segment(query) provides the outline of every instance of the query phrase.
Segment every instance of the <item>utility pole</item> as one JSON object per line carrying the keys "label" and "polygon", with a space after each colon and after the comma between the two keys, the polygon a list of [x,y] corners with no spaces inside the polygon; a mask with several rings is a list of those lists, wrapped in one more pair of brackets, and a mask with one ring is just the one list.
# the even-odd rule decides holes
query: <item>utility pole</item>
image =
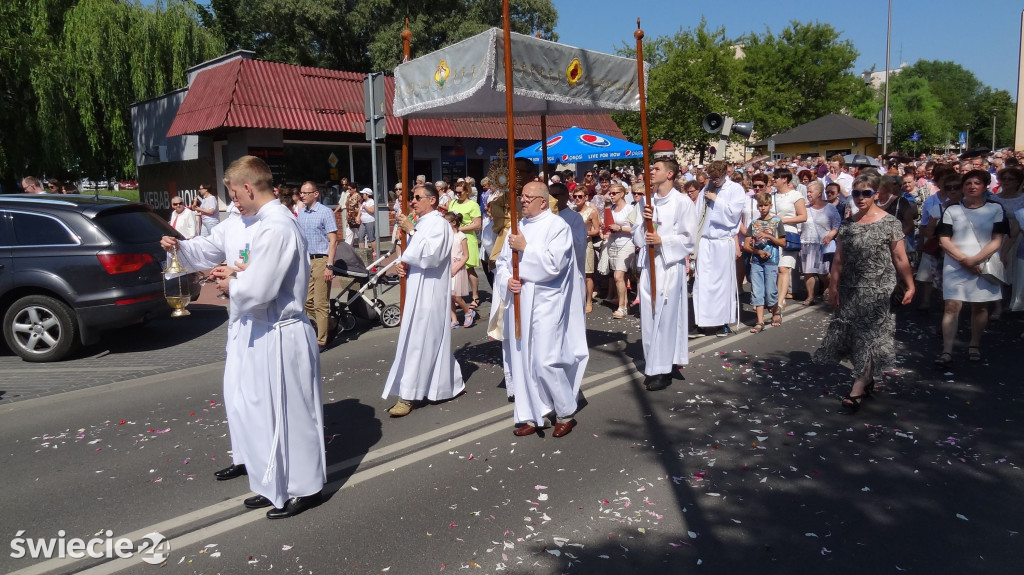
{"label": "utility pole", "polygon": [[889,127],[889,100],[890,90],[889,85],[890,75],[890,55],[891,33],[892,11],[892,0],[888,1],[888,18],[886,48],[885,96],[882,137],[883,156],[887,154]]}

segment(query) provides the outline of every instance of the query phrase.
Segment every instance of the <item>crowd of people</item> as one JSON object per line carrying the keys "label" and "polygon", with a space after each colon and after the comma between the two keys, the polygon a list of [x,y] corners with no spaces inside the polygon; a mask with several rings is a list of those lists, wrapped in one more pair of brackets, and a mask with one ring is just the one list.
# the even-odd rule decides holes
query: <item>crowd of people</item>
{"label": "crowd of people", "polygon": [[[998,320],[1004,309],[1024,311],[1024,285],[1020,231],[1024,216],[1023,173],[1020,158],[1009,151],[966,158],[939,156],[895,161],[879,158],[871,165],[847,166],[843,157],[791,159],[734,164],[718,161],[680,168],[673,160],[655,162],[650,169],[654,190],[668,186],[690,200],[694,221],[679,230],[684,291],[662,301],[665,308],[679,307],[686,313],[672,312],[690,339],[712,335],[727,336],[738,327],[741,294],[748,291],[757,318],[748,331],[755,334],[781,325],[786,305],[812,306],[825,301],[835,312],[821,348],[814,356],[820,361],[852,360],[855,379],[840,408],[853,413],[872,390],[874,379],[894,364],[895,306],[917,303],[919,313],[930,314],[932,293],[941,291],[943,347],[936,356],[935,366],[947,370],[953,365],[956,328],[963,302],[970,302],[972,330],[966,360],[982,361],[981,337],[989,320]],[[585,170],[579,182],[571,170],[551,175],[545,183],[532,164],[518,160],[516,173],[547,186],[551,211],[577,213],[580,270],[583,313],[591,313],[602,294],[613,318],[626,318],[634,307],[642,319],[644,302],[651,299],[657,313],[659,297],[652,299],[644,275],[647,269],[645,217],[657,219],[655,229],[688,219],[677,213],[671,221],[644,208],[642,178],[635,168]],[[493,191],[485,178],[476,197],[482,218],[479,252],[491,257],[478,263],[486,273],[495,266],[509,231],[507,194]],[[647,369],[647,389],[656,390],[668,385],[665,375],[686,357]],[[664,255],[669,243],[661,243],[656,276],[673,275]],[[664,324],[644,337],[675,341],[665,335],[681,326]],[[507,311],[499,277],[492,306]],[[461,274],[465,250],[457,248],[453,274]],[[460,325],[454,313],[460,305],[451,308],[451,326]],[[564,189],[564,202],[555,194]],[[676,277],[666,283],[675,289]]]}
{"label": "crowd of people", "polygon": [[[402,418],[419,407],[459,396],[466,388],[461,368],[451,349],[451,329],[475,324],[479,299],[477,270],[488,276],[492,296],[486,334],[502,342],[502,364],[517,437],[541,433],[550,418],[553,437],[563,437],[574,429],[589,352],[585,319],[602,290],[614,319],[640,313],[645,388],[653,393],[671,385],[674,373],[689,361],[689,339],[710,335],[727,336],[738,327],[741,296],[747,283],[757,318],[750,333],[781,325],[787,300],[815,306],[821,296],[834,311],[814,361],[851,361],[852,383],[839,408],[853,414],[874,389],[875,380],[895,363],[895,306],[917,302],[921,313],[929,313],[934,292],[943,294],[942,347],[934,363],[943,370],[953,365],[957,323],[964,302],[972,309],[967,361],[982,361],[982,337],[987,323],[1006,311],[1024,311],[1024,249],[1020,249],[1024,207],[1020,158],[1006,153],[960,161],[924,158],[880,167],[847,167],[841,158],[738,164],[715,161],[705,166],[682,168],[671,156],[652,159],[649,202],[636,170],[591,170],[578,183],[570,172],[542,178],[531,162],[517,158],[512,189],[498,189],[488,180],[429,183],[420,177],[409,192],[410,214],[395,213],[402,249],[395,270],[407,283],[396,353],[381,397],[397,399],[387,413]],[[321,298],[331,281],[330,269],[316,264],[333,259],[339,236],[333,211],[318,203],[319,188],[310,181],[295,190],[272,190],[268,168],[259,158],[245,157],[232,164],[224,177],[238,215],[189,240],[164,237],[163,246],[213,270],[218,289],[232,298],[224,394],[235,460],[217,479],[250,475],[250,486],[258,495],[245,501],[247,508],[270,507],[269,518],[290,517],[320,503],[324,473],[317,345],[323,350]],[[344,222],[373,195],[346,205]]]}

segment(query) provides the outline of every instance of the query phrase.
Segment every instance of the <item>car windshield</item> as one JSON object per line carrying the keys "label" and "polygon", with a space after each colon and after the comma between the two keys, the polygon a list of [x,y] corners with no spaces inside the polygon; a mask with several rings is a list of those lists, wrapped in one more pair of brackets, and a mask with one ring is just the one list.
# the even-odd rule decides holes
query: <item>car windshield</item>
{"label": "car windshield", "polygon": [[107,210],[97,215],[94,220],[96,224],[114,239],[120,242],[133,244],[153,242],[159,242],[161,236],[176,234],[169,224],[153,212],[142,210]]}

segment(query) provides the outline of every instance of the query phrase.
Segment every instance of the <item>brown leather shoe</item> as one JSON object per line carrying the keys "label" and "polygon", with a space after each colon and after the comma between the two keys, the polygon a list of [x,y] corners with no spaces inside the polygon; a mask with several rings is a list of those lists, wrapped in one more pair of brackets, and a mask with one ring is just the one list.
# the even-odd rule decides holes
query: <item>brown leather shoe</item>
{"label": "brown leather shoe", "polygon": [[553,429],[552,436],[557,438],[562,437],[570,433],[577,423],[575,419],[564,422],[556,422]]}
{"label": "brown leather shoe", "polygon": [[528,436],[533,434],[537,432],[537,427],[528,423],[525,423],[513,429],[514,435],[521,437]]}

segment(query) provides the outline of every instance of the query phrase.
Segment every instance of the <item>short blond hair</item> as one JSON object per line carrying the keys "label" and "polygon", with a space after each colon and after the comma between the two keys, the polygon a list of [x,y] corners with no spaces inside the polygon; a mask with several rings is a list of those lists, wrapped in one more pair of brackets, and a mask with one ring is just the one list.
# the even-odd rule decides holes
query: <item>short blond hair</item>
{"label": "short blond hair", "polygon": [[232,182],[239,184],[248,184],[258,191],[266,193],[272,193],[273,189],[272,183],[273,177],[271,170],[264,160],[255,156],[243,156],[231,163],[224,173],[223,183],[230,188]]}

